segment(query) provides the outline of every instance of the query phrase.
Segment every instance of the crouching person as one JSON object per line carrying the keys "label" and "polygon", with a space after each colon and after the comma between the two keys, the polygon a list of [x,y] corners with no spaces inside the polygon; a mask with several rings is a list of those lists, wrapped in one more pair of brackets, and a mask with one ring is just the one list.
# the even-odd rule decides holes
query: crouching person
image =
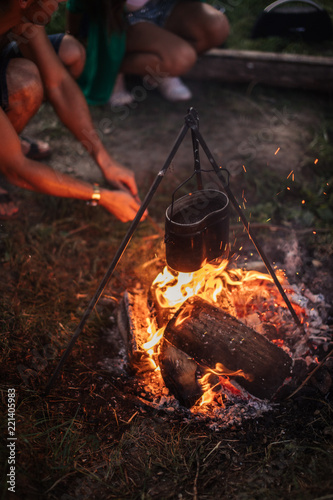
{"label": "crouching person", "polygon": [[[12,184],[35,191],[55,196],[85,200],[94,200],[123,222],[133,219],[139,207],[137,188],[133,172],[116,162],[107,152],[94,129],[88,106],[82,93],[75,81],[83,69],[85,61],[85,53],[81,44],[69,35],[47,36],[44,28],[62,0],[0,0],[0,126],[1,132],[0,171]],[[107,182],[119,189],[115,191],[105,188],[99,188],[89,183],[55,171],[45,164],[29,158],[23,153],[19,135],[29,121],[37,111],[45,98],[49,101],[60,119],[68,129],[83,144],[98,166]]]}

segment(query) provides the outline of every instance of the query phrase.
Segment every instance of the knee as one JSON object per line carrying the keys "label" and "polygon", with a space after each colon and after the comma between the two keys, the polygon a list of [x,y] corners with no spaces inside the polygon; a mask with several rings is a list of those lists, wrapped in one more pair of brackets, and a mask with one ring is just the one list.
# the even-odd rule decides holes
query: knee
{"label": "knee", "polygon": [[178,46],[174,53],[169,53],[165,56],[164,60],[165,72],[172,76],[178,76],[187,73],[192,67],[195,63],[197,59],[197,54],[195,50],[191,45],[185,42]]}
{"label": "knee", "polygon": [[58,56],[75,80],[81,75],[85,64],[86,59],[86,55],[85,50],[82,44],[71,35],[66,34],[63,39],[60,46]]}
{"label": "knee", "polygon": [[205,37],[206,41],[206,46],[203,50],[207,50],[214,47],[219,47],[225,42],[228,37],[230,32],[230,28],[228,20],[226,16],[222,12],[216,11],[211,15],[209,23],[208,23]]}
{"label": "knee", "polygon": [[9,102],[10,109],[19,113],[20,113],[23,108],[30,116],[33,116],[42,104],[44,96],[44,90],[40,74],[38,68],[32,61],[22,58],[17,58],[10,61],[7,72],[7,78]]}

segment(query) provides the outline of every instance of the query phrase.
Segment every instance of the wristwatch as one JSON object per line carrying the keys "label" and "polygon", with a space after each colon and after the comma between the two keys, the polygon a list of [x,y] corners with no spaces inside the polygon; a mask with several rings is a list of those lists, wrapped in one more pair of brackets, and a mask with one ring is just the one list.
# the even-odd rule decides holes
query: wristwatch
{"label": "wristwatch", "polygon": [[101,196],[100,189],[98,184],[93,184],[93,193],[91,198],[90,203],[92,206],[97,206],[99,203]]}

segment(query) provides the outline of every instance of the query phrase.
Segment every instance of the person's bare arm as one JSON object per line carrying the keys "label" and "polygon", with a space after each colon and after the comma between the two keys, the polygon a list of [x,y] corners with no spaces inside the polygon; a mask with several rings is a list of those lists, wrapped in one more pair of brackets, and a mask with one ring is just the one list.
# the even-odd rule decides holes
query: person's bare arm
{"label": "person's bare arm", "polygon": [[65,68],[53,49],[46,35],[44,28],[28,24],[21,36],[28,39],[28,44],[20,43],[20,49],[24,56],[35,62],[40,72],[44,86],[46,96],[54,108],[59,117],[64,124],[85,147],[101,169],[106,180],[110,183],[120,184],[129,189],[133,196],[137,197],[137,189],[133,172],[121,165],[110,156],[104,147],[93,125],[89,109],[85,99],[79,87]]}
{"label": "person's bare arm", "polygon": [[[16,132],[2,109],[0,107],[0,125],[2,146],[0,149],[0,170],[7,178],[11,183],[24,188],[55,196],[73,198],[90,201],[94,192],[94,187],[88,183],[54,170],[45,164],[28,159],[22,153],[20,142]],[[140,206],[131,195],[123,191],[111,191],[107,189],[101,189],[101,196],[99,204],[122,221],[126,222],[134,218]]]}

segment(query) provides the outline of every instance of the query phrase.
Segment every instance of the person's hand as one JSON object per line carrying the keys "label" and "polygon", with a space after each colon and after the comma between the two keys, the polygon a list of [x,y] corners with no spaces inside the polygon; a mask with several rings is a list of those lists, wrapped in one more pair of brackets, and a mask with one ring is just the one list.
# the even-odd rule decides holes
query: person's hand
{"label": "person's hand", "polygon": [[[129,192],[123,191],[113,191],[105,189],[101,189],[101,196],[99,204],[103,206],[107,210],[118,218],[121,222],[127,222],[133,220],[137,213],[140,207],[140,204],[133,197]],[[145,212],[143,218],[145,218],[147,214]]]}
{"label": "person's hand", "polygon": [[121,190],[130,191],[135,199],[139,201],[138,193],[138,189],[135,180],[134,174],[131,170],[124,167],[115,162],[103,168],[103,174],[107,182],[111,185],[117,189]]}

